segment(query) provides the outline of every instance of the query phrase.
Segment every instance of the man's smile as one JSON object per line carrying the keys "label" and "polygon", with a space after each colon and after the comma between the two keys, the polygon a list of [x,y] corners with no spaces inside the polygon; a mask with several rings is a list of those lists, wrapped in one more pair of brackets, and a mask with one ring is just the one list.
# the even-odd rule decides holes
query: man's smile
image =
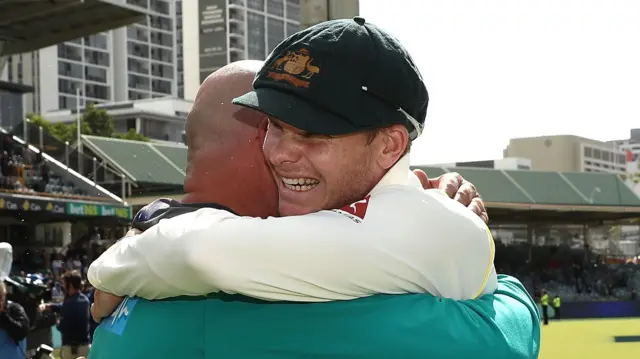
{"label": "man's smile", "polygon": [[320,183],[318,180],[311,178],[303,178],[305,177],[296,178],[280,177],[282,183],[284,187],[290,190],[298,192],[304,192],[309,191],[313,189]]}

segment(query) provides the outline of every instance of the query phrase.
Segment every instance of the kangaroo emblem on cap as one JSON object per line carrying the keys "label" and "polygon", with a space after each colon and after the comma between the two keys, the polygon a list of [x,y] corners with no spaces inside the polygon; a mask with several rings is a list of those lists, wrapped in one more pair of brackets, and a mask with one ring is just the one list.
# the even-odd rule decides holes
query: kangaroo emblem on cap
{"label": "kangaroo emblem on cap", "polygon": [[310,79],[316,74],[320,72],[320,67],[310,64],[313,60],[308,49],[301,49],[296,51],[287,51],[287,53],[276,60],[269,66],[269,68],[277,71],[269,71],[266,77],[279,81],[285,81],[296,87],[308,88],[310,83]]}

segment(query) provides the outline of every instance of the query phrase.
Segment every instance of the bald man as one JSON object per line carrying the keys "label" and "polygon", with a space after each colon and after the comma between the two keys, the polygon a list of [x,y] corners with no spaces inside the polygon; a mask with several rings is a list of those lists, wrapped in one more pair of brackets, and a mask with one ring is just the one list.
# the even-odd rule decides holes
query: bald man
{"label": "bald man", "polygon": [[[535,306],[519,283],[513,279],[501,278],[497,294],[468,302],[440,300],[428,295],[375,296],[357,300],[304,305],[278,302],[264,302],[242,296],[212,295],[207,298],[176,298],[172,300],[148,301],[137,299],[127,299],[111,317],[105,319],[96,332],[90,358],[138,358],[143,357],[166,358],[289,358],[318,357],[369,358],[414,357],[459,358],[484,352],[492,353],[491,358],[533,358],[537,350],[535,339],[538,334]],[[264,163],[260,148],[265,130],[263,117],[229,104],[231,98],[249,90],[255,69],[261,64],[243,62],[227,66],[205,81],[198,95],[188,121],[188,137],[189,151],[184,203],[215,203],[226,206],[239,213],[262,217],[274,213],[277,205],[273,180]],[[172,210],[161,210],[159,215],[138,226],[143,229]],[[442,348],[442,342],[450,344],[445,352]],[[473,208],[479,208],[477,199]]]}

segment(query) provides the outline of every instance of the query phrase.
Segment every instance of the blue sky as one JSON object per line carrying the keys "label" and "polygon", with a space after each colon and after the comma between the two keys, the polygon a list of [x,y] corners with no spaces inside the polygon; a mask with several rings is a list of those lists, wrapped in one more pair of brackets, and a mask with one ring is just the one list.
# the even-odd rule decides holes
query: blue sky
{"label": "blue sky", "polygon": [[502,152],[510,138],[558,134],[572,134],[602,140],[627,138],[631,127],[640,127],[640,0],[360,0],[360,12],[362,16],[393,34],[403,42],[420,68],[430,93],[430,102],[425,133],[413,146],[411,163],[420,164],[501,158]]}

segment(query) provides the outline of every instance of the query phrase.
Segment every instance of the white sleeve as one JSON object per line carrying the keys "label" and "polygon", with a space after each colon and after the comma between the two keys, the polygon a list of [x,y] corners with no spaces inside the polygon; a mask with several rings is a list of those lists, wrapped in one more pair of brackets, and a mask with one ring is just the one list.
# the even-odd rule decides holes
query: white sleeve
{"label": "white sleeve", "polygon": [[484,223],[469,210],[438,192],[390,186],[385,190],[372,194],[363,221],[356,221],[341,211],[323,211],[307,215],[267,219],[240,217],[221,210],[207,208],[162,221],[142,234],[123,239],[111,247],[90,266],[88,274],[89,280],[96,288],[118,295],[134,295],[149,299],[157,299],[182,295],[203,295],[218,291],[241,294],[261,299],[312,302],[358,298],[375,294],[426,293],[457,299],[469,299],[483,293],[495,274],[493,267],[493,242]]}

